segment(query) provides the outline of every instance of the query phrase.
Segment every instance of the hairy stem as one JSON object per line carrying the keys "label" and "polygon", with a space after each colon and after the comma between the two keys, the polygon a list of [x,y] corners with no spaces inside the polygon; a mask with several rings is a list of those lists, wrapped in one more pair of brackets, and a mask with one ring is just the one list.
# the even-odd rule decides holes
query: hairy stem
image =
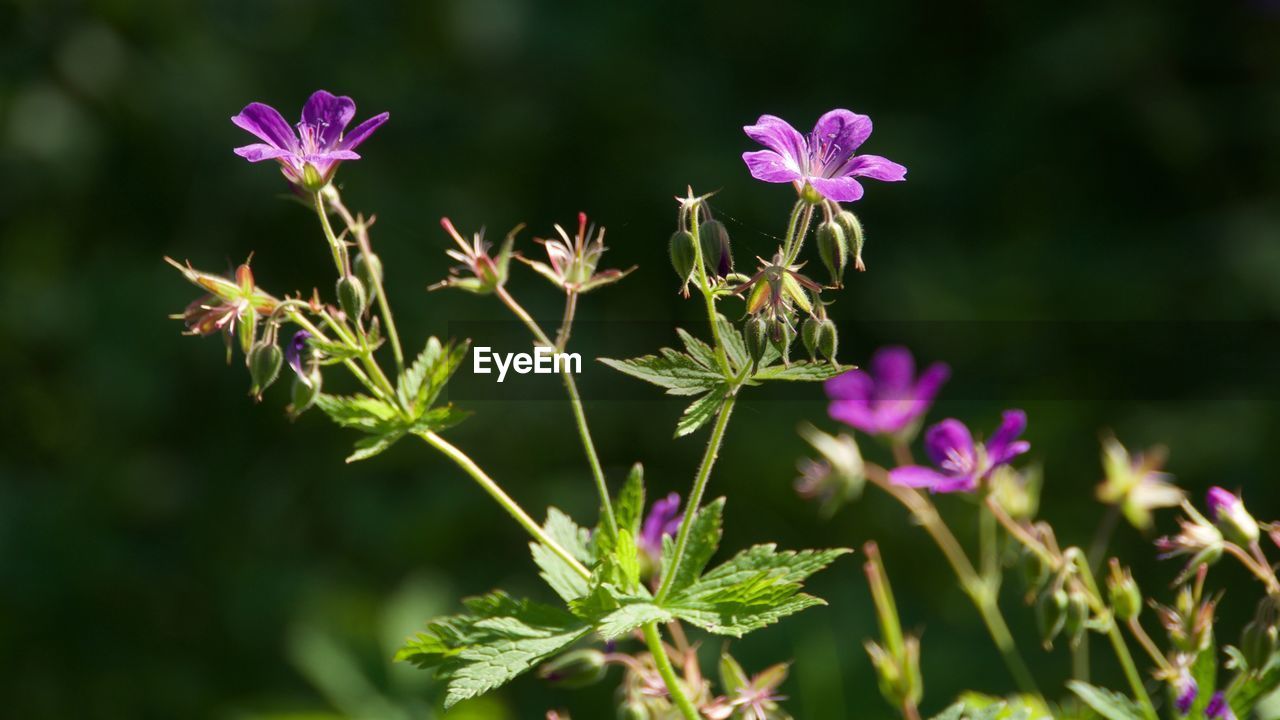
{"label": "hairy stem", "polygon": [[493,499],[535,539],[546,546],[584,579],[589,579],[591,575],[590,571],[549,535],[491,478],[465,453],[432,431],[415,431],[416,435],[444,454],[475,480]]}
{"label": "hairy stem", "polygon": [[663,579],[654,601],[659,605],[667,599],[684,558],[692,525],[698,510],[701,506],[704,493],[713,467],[717,458],[737,396],[730,394],[725,399],[722,404],[698,472],[696,476],[686,504],[684,513],[675,542],[671,567],[663,569]]}
{"label": "hairy stem", "polygon": [[719,331],[718,322],[718,313],[716,309],[714,292],[708,277],[703,257],[699,223],[699,211],[695,208],[691,214],[690,223],[690,229],[694,239],[696,275],[699,289],[703,296],[715,353],[722,372],[729,379],[733,374]]}
{"label": "hairy stem", "polygon": [[900,502],[916,519],[931,537],[947,559],[960,582],[962,588],[974,604],[1016,684],[1024,692],[1044,700],[1026,664],[1018,650],[998,605],[995,590],[981,578],[948,526],[944,523],[931,502],[916,490],[891,484],[885,469],[868,463],[866,470],[868,479]]}
{"label": "hairy stem", "polygon": [[697,709],[686,696],[665,649],[658,626],[656,622],[650,622],[643,625],[643,635],[647,646],[654,659],[655,665],[666,686],[671,699],[686,720],[700,720],[701,716]]}
{"label": "hairy stem", "polygon": [[338,274],[343,277],[348,274],[350,270],[345,246],[335,234],[329,221],[321,191],[313,193],[314,207],[321,223],[324,234],[330,247]]}
{"label": "hairy stem", "polygon": [[[385,292],[383,280],[380,273],[371,273],[374,285],[373,291],[376,295],[380,313],[386,326],[387,336],[390,341],[397,368],[397,373],[402,373],[404,369],[404,356],[396,325]],[[368,236],[366,223],[358,222],[342,202],[338,191],[331,184],[328,188],[330,204],[343,219],[349,230],[355,237],[362,253],[371,260],[373,254]]]}
{"label": "hairy stem", "polygon": [[[602,467],[589,428],[581,398],[571,371],[566,362],[561,374],[574,416],[576,424],[601,503],[603,521],[607,530],[616,538],[618,530],[616,518]],[[556,347],[537,323],[504,287],[499,286],[495,292],[498,297],[529,329],[537,342],[552,348]]]}
{"label": "hairy stem", "polygon": [[564,313],[560,327],[558,331],[555,346],[557,350],[561,352],[565,351],[570,336],[575,314],[578,295],[577,291],[571,290],[567,293]]}

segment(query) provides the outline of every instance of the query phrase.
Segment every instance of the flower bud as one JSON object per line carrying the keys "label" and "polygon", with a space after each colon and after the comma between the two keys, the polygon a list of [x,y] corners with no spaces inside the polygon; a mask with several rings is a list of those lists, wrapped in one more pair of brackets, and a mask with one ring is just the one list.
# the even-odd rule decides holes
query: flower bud
{"label": "flower bud", "polygon": [[608,666],[603,653],[593,648],[584,648],[569,652],[541,666],[538,673],[541,678],[556,686],[571,689],[586,687],[595,684],[604,678]]}
{"label": "flower bud", "polygon": [[376,295],[377,289],[383,281],[383,265],[379,256],[371,252],[367,253],[362,252],[357,254],[353,262],[353,268],[356,276],[368,291],[371,301]]}
{"label": "flower bud", "polygon": [[767,333],[769,341],[782,357],[785,364],[789,362],[790,348],[796,336],[796,332],[789,322],[781,318],[775,317],[767,321]]}
{"label": "flower bud", "polygon": [[293,381],[291,392],[292,401],[287,411],[291,419],[295,419],[311,407],[321,392],[322,376],[318,367],[312,369],[305,375],[296,375]]}
{"label": "flower bud", "polygon": [[851,251],[854,258],[855,269],[860,272],[865,271],[865,267],[861,254],[864,242],[864,233],[860,222],[854,213],[844,210],[836,215],[835,221],[843,230],[846,242]]}
{"label": "flower bud", "polygon": [[1090,616],[1090,609],[1087,596],[1080,588],[1072,588],[1068,595],[1068,603],[1063,628],[1064,633],[1068,639],[1069,645],[1073,648],[1077,647],[1083,638],[1087,628],[1087,623]]}
{"label": "flower bud", "polygon": [[617,716],[618,720],[651,720],[652,715],[645,704],[638,699],[627,699],[618,709]]}
{"label": "flower bud", "polygon": [[1240,496],[1234,494],[1220,487],[1213,487],[1208,491],[1207,502],[1211,517],[1220,531],[1228,541],[1247,547],[1258,541],[1261,532],[1257,522],[1246,509]]}
{"label": "flower bud", "polygon": [[819,338],[821,331],[822,321],[813,316],[809,316],[802,325],[801,334],[802,342],[811,360],[816,361],[817,357]]}
{"label": "flower bud", "polygon": [[1277,626],[1280,621],[1280,610],[1277,606],[1280,600],[1265,596],[1260,603],[1254,618],[1243,628],[1240,644],[1240,649],[1251,669],[1259,670],[1266,667],[1277,650],[1280,630]]}
{"label": "flower bud", "polygon": [[1020,574],[1024,584],[1029,602],[1031,597],[1039,593],[1050,576],[1049,569],[1040,554],[1025,547],[1021,551],[1018,563]]}
{"label": "flower bud", "polygon": [[273,341],[269,343],[264,341],[256,344],[251,350],[247,359],[252,384],[250,395],[261,401],[263,391],[277,380],[283,364],[283,350]]}
{"label": "flower bud", "polygon": [[358,278],[352,275],[345,275],[338,280],[336,288],[340,307],[350,320],[355,321],[362,316],[366,307],[367,297],[364,285]]}
{"label": "flower bud", "polygon": [[1122,622],[1127,622],[1135,618],[1140,614],[1142,607],[1142,595],[1130,571],[1126,567],[1123,571],[1117,558],[1112,558],[1110,562],[1110,574],[1107,580],[1109,603],[1116,618]]}
{"label": "flower bud", "polygon": [[708,273],[721,277],[726,276],[732,272],[733,266],[732,254],[729,235],[724,224],[717,220],[711,219],[700,224],[699,232],[704,264]]}
{"label": "flower bud", "polygon": [[744,326],[745,343],[754,364],[758,364],[766,349],[768,340],[768,322],[762,317],[758,315],[753,315],[747,321]]}
{"label": "flower bud", "polygon": [[[247,355],[251,350],[255,343],[256,337],[256,329],[258,318],[258,314],[255,308],[251,304],[246,306],[239,320],[237,328],[239,338],[242,351]],[[228,347],[228,361],[230,361],[230,347]]]}
{"label": "flower bud", "polygon": [[681,229],[674,232],[671,236],[669,242],[669,253],[673,267],[682,283],[688,283],[693,272],[696,255],[695,241],[693,235],[686,230]]}
{"label": "flower bud", "polygon": [[820,257],[831,277],[831,284],[838,287],[842,285],[842,281],[849,257],[849,247],[843,228],[836,221],[824,221],[817,227],[816,241]]}
{"label": "flower bud", "polygon": [[1066,622],[1069,598],[1065,590],[1060,587],[1046,589],[1041,593],[1035,607],[1037,626],[1043,643],[1046,649],[1051,648],[1053,640],[1063,631]]}
{"label": "flower bud", "polygon": [[818,352],[828,361],[834,363],[838,346],[838,339],[837,330],[834,322],[828,318],[824,318],[821,323],[818,341]]}

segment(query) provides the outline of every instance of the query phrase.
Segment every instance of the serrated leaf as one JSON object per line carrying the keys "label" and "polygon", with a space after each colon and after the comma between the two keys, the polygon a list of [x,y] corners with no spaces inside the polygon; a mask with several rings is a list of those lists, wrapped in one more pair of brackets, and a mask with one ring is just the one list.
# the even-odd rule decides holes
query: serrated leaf
{"label": "serrated leaf", "polygon": [[717,332],[731,363],[736,370],[744,367],[751,361],[745,341],[741,334],[725,316],[717,313],[716,320]]}
{"label": "serrated leaf", "polygon": [[320,354],[321,358],[321,364],[327,365],[334,364],[358,357],[364,352],[359,348],[352,347],[344,343],[328,342],[317,339],[314,335],[307,339],[307,345]]}
{"label": "serrated leaf", "polygon": [[[722,516],[725,498],[718,498],[697,511],[690,529],[684,555],[668,592],[668,597],[674,596],[695,582],[718,547],[722,534]],[[675,543],[671,536],[663,536],[662,567],[666,573],[674,565]]]}
{"label": "serrated leaf", "polygon": [[472,413],[451,404],[428,409],[407,427],[408,431],[420,433],[441,431],[456,426],[468,418]]}
{"label": "serrated leaf", "polygon": [[764,605],[748,606],[728,604],[705,604],[701,607],[668,604],[667,608],[675,616],[710,633],[737,638],[775,623],[783,618],[814,606],[827,604],[822,599],[801,593],[780,602]]}
{"label": "serrated leaf", "polygon": [[381,435],[373,435],[359,439],[355,444],[355,451],[345,459],[346,464],[368,459],[380,454],[388,449],[404,436],[405,432],[401,430],[393,430]]}
{"label": "serrated leaf", "polygon": [[637,462],[632,467],[615,504],[615,515],[619,528],[629,529],[635,536],[640,532],[643,517],[645,501],[645,490],[643,480],[643,466]]}
{"label": "serrated leaf", "polygon": [[640,569],[638,551],[635,537],[628,528],[619,528],[615,556],[624,590],[631,590],[639,584]]}
{"label": "serrated leaf", "polygon": [[800,361],[791,363],[790,366],[778,365],[763,367],[752,375],[752,379],[758,381],[778,380],[783,381],[823,381],[854,368],[854,366],[838,366],[829,362]]}
{"label": "serrated leaf", "polygon": [[396,656],[396,660],[411,662],[421,667],[434,669],[437,676],[446,682],[447,691],[444,706],[448,708],[461,701],[485,693],[506,683],[590,633],[590,626],[561,609],[517,599],[500,592],[464,601],[469,612],[433,621],[426,632],[409,639]]}
{"label": "serrated leaf", "polygon": [[398,417],[396,410],[383,401],[361,394],[345,396],[322,394],[316,397],[316,405],[337,424],[343,427],[356,429],[371,433],[382,433],[389,429],[390,423]]}
{"label": "serrated leaf", "polygon": [[677,422],[675,437],[680,437],[693,433],[716,417],[717,412],[724,402],[728,387],[722,384],[699,398],[686,408]]}
{"label": "serrated leaf", "polygon": [[725,380],[719,371],[700,363],[690,355],[667,348],[661,348],[658,355],[647,355],[627,360],[601,358],[600,362],[622,373],[664,388],[669,395],[693,395],[709,390]]}
{"label": "serrated leaf", "polygon": [[666,609],[649,603],[640,602],[624,605],[608,614],[597,623],[596,630],[607,640],[614,640],[649,622],[657,622],[664,623],[670,621],[673,617],[672,613]]}
{"label": "serrated leaf", "polygon": [[1247,718],[1261,699],[1280,687],[1280,655],[1274,654],[1264,669],[1255,670],[1237,678],[1226,691],[1226,698],[1234,714],[1239,718]]}
{"label": "serrated leaf", "polygon": [[[533,542],[530,546],[534,561],[541,570],[541,576],[565,602],[577,600],[588,594],[589,590],[588,580],[582,577],[563,559],[544,544]],[[548,516],[543,528],[548,535],[578,561],[589,564],[592,560],[589,549],[590,533],[576,524],[568,515],[553,507],[548,509]]]}
{"label": "serrated leaf", "polygon": [[962,720],[965,707],[964,703],[955,703],[939,714],[933,717],[931,720]]}
{"label": "serrated leaf", "polygon": [[1067,682],[1067,687],[1092,709],[1108,720],[1143,720],[1144,716],[1141,709],[1136,703],[1127,697],[1113,691],[1076,680],[1071,680]]}
{"label": "serrated leaf", "polygon": [[411,410],[415,417],[419,416],[433,404],[452,375],[461,363],[470,344],[466,341],[442,344],[436,337],[430,337],[422,351],[411,365],[405,369],[397,388],[397,394],[402,404]]}
{"label": "serrated leaf", "polygon": [[708,344],[682,329],[677,327],[676,331],[690,356],[703,366],[710,368],[717,368],[718,362],[714,349]]}

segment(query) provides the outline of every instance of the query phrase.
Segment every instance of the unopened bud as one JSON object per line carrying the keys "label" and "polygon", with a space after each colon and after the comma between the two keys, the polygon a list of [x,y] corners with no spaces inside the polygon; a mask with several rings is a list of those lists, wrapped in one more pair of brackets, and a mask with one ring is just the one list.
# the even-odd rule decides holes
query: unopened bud
{"label": "unopened bud", "polygon": [[804,346],[811,360],[817,360],[818,346],[822,323],[817,317],[809,316],[802,325],[801,334],[801,338]]}
{"label": "unopened bud", "polygon": [[669,241],[669,252],[672,265],[682,283],[687,283],[690,279],[693,272],[696,259],[696,250],[694,236],[686,230],[681,229],[672,234]]}
{"label": "unopened bud", "polygon": [[260,400],[265,389],[275,382],[278,377],[283,364],[283,352],[274,341],[269,343],[265,342],[258,342],[251,350],[247,359],[252,385],[250,395]]}
{"label": "unopened bud", "polygon": [[1131,573],[1127,568],[1122,569],[1119,562],[1115,557],[1110,560],[1110,573],[1107,580],[1109,603],[1116,618],[1122,622],[1127,622],[1135,618],[1140,614],[1142,606],[1142,595]]}
{"label": "unopened bud", "polygon": [[382,262],[379,256],[371,252],[367,253],[362,252],[357,254],[353,262],[353,267],[356,277],[361,281],[368,292],[371,300],[376,297],[377,288],[381,286],[384,276]]}
{"label": "unopened bud", "polygon": [[781,318],[775,317],[767,321],[767,333],[769,341],[781,356],[785,364],[789,363],[790,348],[796,336],[796,332],[789,322]]}
{"label": "unopened bud", "polygon": [[311,407],[321,392],[322,376],[317,366],[305,375],[296,375],[293,381],[291,392],[292,401],[286,412],[294,420]]}
{"label": "unopened bud", "polygon": [[704,264],[708,273],[721,277],[729,275],[733,269],[732,251],[728,231],[724,224],[717,220],[711,219],[700,224],[699,231]]}
{"label": "unopened bud", "polygon": [[604,678],[608,666],[603,652],[592,648],[584,648],[569,652],[541,666],[538,673],[541,678],[556,686],[572,689],[590,686]]}
{"label": "unopened bud", "polygon": [[842,285],[843,276],[849,259],[849,247],[845,233],[841,225],[834,221],[824,221],[817,227],[816,241],[820,257],[831,278],[831,284],[838,287]]}
{"label": "unopened bud", "polygon": [[644,703],[638,699],[629,699],[618,707],[617,716],[618,720],[651,720],[652,715]]}
{"label": "unopened bud", "polygon": [[835,322],[825,317],[821,323],[818,341],[818,353],[830,362],[834,363],[836,359],[836,355],[838,347],[838,336]]}
{"label": "unopened bud", "polygon": [[1259,604],[1255,617],[1243,628],[1240,644],[1240,649],[1249,665],[1250,669],[1259,670],[1267,667],[1277,650],[1280,638],[1280,630],[1277,626],[1280,621],[1280,608],[1276,607],[1280,600],[1270,597],[1264,597]]}
{"label": "unopened bud", "polygon": [[1261,532],[1258,524],[1245,507],[1241,497],[1220,487],[1213,487],[1208,491],[1207,502],[1211,518],[1227,540],[1242,546],[1247,547],[1258,541]]}
{"label": "unopened bud", "polygon": [[846,242],[851,251],[854,258],[854,264],[857,271],[866,271],[861,255],[864,243],[864,233],[860,222],[854,213],[844,210],[836,215],[835,221],[843,230]]}
{"label": "unopened bud", "polygon": [[1029,601],[1030,597],[1040,592],[1050,576],[1049,569],[1040,554],[1028,548],[1024,547],[1021,552],[1018,565],[1019,569]]}
{"label": "unopened bud", "polygon": [[754,364],[758,364],[767,347],[768,339],[768,322],[762,317],[754,314],[744,325],[744,337],[746,346]]}
{"label": "unopened bud", "polygon": [[336,287],[339,305],[348,318],[354,322],[363,315],[367,301],[367,296],[364,285],[355,275],[345,275],[338,280]]}
{"label": "unopened bud", "polygon": [[1063,628],[1064,633],[1068,640],[1069,644],[1072,648],[1077,647],[1083,638],[1086,630],[1090,614],[1088,599],[1084,592],[1078,588],[1073,588],[1068,594],[1068,601]]}
{"label": "unopened bud", "polygon": [[1036,604],[1036,614],[1037,626],[1043,643],[1046,648],[1051,648],[1053,640],[1063,631],[1066,622],[1069,599],[1065,590],[1060,587],[1047,589],[1042,592]]}

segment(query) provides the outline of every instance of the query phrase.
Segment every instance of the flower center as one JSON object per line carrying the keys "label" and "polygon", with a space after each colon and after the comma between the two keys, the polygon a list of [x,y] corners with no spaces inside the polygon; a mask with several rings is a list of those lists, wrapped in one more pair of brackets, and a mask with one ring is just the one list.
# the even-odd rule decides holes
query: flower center
{"label": "flower center", "polygon": [[296,127],[300,140],[300,154],[305,158],[320,153],[324,130],[328,127],[329,123],[321,121],[315,123],[299,122]]}

